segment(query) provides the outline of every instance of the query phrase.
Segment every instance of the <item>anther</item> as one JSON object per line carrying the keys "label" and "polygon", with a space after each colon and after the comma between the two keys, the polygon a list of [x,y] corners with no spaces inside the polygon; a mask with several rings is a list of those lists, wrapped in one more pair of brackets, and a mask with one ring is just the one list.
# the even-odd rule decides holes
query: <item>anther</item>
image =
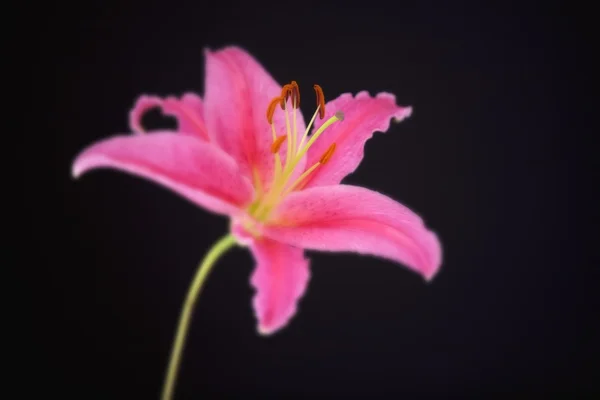
{"label": "anther", "polygon": [[317,101],[317,107],[319,107],[319,119],[323,119],[325,115],[325,100],[323,91],[321,87],[317,84],[314,84],[314,89],[316,93]]}
{"label": "anther", "polygon": [[288,135],[282,135],[278,137],[277,137],[271,146],[271,152],[273,153],[277,153],[279,150],[283,142],[286,140],[287,136]]}
{"label": "anther", "polygon": [[292,101],[292,105],[297,109],[299,108],[300,102],[300,96],[299,87],[296,81],[292,81],[291,84],[292,88],[291,91]]}
{"label": "anther", "polygon": [[285,109],[285,105],[288,99],[292,93],[293,88],[293,84],[287,84],[282,87],[281,96],[281,100],[280,104],[282,109]]}
{"label": "anther", "polygon": [[279,103],[281,103],[282,99],[281,97],[274,97],[276,98],[272,99],[267,108],[266,115],[268,123],[271,124],[273,123],[273,116],[276,108]]}
{"label": "anther", "polygon": [[325,152],[320,159],[319,162],[322,165],[326,163],[330,160],[332,156],[335,151],[336,147],[336,143],[334,143],[330,145],[330,146]]}

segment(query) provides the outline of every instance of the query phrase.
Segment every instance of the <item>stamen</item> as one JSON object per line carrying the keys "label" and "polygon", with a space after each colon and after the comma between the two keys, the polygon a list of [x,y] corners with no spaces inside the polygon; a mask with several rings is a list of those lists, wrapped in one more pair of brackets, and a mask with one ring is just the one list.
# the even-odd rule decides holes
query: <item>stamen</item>
{"label": "stamen", "polygon": [[[344,115],[340,110],[322,123],[320,127],[310,136],[308,135],[318,115],[323,120],[325,115],[325,100],[322,88],[318,85],[314,85],[317,103],[317,108],[300,141],[297,134],[296,111],[299,107],[300,99],[299,87],[296,81],[291,81],[291,83],[284,85],[279,96],[272,99],[267,108],[267,119],[271,127],[273,139],[270,149],[275,158],[275,169],[270,187],[266,190],[260,190],[256,205],[251,208],[250,212],[257,221],[265,221],[275,206],[289,193],[294,190],[298,190],[305,186],[310,181],[309,176],[320,166],[329,162],[336,149],[336,144],[332,143],[313,166],[304,170],[302,174],[290,184],[290,180],[296,167],[308,150],[325,130],[334,123],[344,119]],[[278,103],[284,111],[286,132],[278,137],[273,120]],[[282,163],[280,152],[281,147],[287,140],[287,153],[286,162]],[[290,117],[290,106],[294,110]],[[288,100],[292,100],[289,108]]]}
{"label": "stamen", "polygon": [[294,164],[292,164],[292,169],[296,164],[308,150],[321,134],[332,124],[338,121],[342,121],[344,118],[344,113],[338,110],[335,114],[322,124],[320,128],[314,133],[311,136],[309,140],[305,146],[298,153],[295,160]]}
{"label": "stamen", "polygon": [[275,127],[273,123],[270,124],[272,132],[272,137],[273,141],[275,141],[277,136]]}
{"label": "stamen", "polygon": [[[279,153],[275,151],[275,175],[273,178],[275,183],[279,178],[280,173],[281,175],[282,169],[282,165]],[[277,137],[275,128],[274,124],[271,124],[272,134],[272,136],[274,143],[277,139]]]}
{"label": "stamen", "polygon": [[285,109],[285,105],[291,94],[292,94],[293,86],[292,84],[287,84],[282,87],[281,96],[281,101],[280,103],[281,109]]}
{"label": "stamen", "polygon": [[305,179],[309,175],[318,167],[323,164],[319,162],[317,162],[308,169],[297,178],[295,182],[291,185],[283,192],[281,196],[283,197],[285,196],[297,188]]}
{"label": "stamen", "polygon": [[[292,130],[290,126],[290,121],[289,117],[288,108],[286,107],[284,108],[285,112],[285,115],[286,131],[288,139],[287,144],[287,149],[285,165],[286,167],[290,164],[292,157],[291,155],[292,151]],[[284,87],[286,86],[290,86],[291,88],[291,85],[285,85]]]}
{"label": "stamen", "polygon": [[308,125],[307,126],[302,138],[298,146],[298,149],[301,149],[308,135],[308,133],[314,122],[319,112],[319,108],[317,108],[317,109],[313,115]]}
{"label": "stamen", "polygon": [[287,135],[280,135],[282,136],[277,137],[275,141],[272,143],[271,148],[271,152],[274,153],[278,153],[283,142],[287,139]]}
{"label": "stamen", "polygon": [[325,100],[323,91],[321,87],[317,84],[314,84],[314,89],[316,93],[317,101],[317,106],[319,110],[319,115],[320,119],[323,119],[325,115]]}
{"label": "stamen", "polygon": [[291,88],[292,103],[294,108],[298,109],[300,105],[300,96],[299,87],[296,81],[292,81],[291,83],[292,89]]}
{"label": "stamen", "polygon": [[293,113],[293,120],[292,124],[293,128],[291,146],[291,153],[296,154],[297,134],[296,112],[299,107],[299,100],[300,102],[299,93],[299,89],[298,85],[296,81],[292,81],[290,85],[291,85],[291,94]]}
{"label": "stamen", "polygon": [[333,143],[324,153],[321,157],[319,161],[313,165],[297,178],[295,182],[291,185],[282,193],[282,197],[288,194],[298,188],[302,188],[308,181],[305,179],[314,172],[313,171],[322,165],[326,164],[331,158],[336,148],[336,143]]}
{"label": "stamen", "polygon": [[281,101],[281,97],[274,97],[276,98],[272,99],[267,108],[266,114],[267,120],[269,124],[273,124],[273,117],[276,107]]}
{"label": "stamen", "polygon": [[321,164],[325,164],[330,160],[332,156],[335,151],[336,147],[336,143],[332,143],[330,146],[323,155],[319,161]]}

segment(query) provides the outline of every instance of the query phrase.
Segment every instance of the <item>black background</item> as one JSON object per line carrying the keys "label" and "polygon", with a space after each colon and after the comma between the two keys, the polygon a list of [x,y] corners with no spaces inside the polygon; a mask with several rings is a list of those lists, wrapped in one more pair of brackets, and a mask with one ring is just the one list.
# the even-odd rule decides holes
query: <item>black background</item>
{"label": "black background", "polygon": [[[203,49],[235,44],[250,51],[280,83],[296,79],[308,100],[313,82],[322,85],[329,100],[345,92],[395,92],[399,104],[414,106],[414,116],[367,142],[364,163],[345,181],[386,193],[417,211],[440,236],[444,249],[444,265],[430,285],[401,266],[373,258],[347,254],[311,253],[312,278],[298,314],[287,328],[269,339],[257,336],[251,305],[252,290],[248,281],[253,265],[248,251],[238,248],[225,256],[212,274],[197,307],[177,389],[177,398],[401,398],[552,392],[588,393],[598,389],[594,367],[598,354],[589,280],[582,278],[587,259],[576,248],[579,232],[578,186],[581,121],[569,115],[576,106],[570,91],[582,64],[574,12],[559,3],[535,7],[504,2],[502,7],[467,7],[448,2],[333,3],[283,2],[261,5],[246,2],[145,2],[74,5],[51,9],[36,32],[39,47],[37,76],[49,84],[44,101],[49,146],[36,146],[40,157],[50,155],[53,179],[41,182],[27,215],[33,218],[26,237],[42,270],[31,285],[40,294],[33,315],[38,349],[28,368],[29,374],[44,377],[46,393],[79,398],[158,398],[181,302],[197,265],[210,245],[227,231],[227,220],[202,210],[150,182],[112,171],[95,171],[74,182],[70,177],[70,165],[77,152],[96,140],[127,131],[127,114],[138,94],[177,95],[189,90],[203,93],[204,69]],[[147,120],[155,126],[173,126],[173,122],[154,113]]]}

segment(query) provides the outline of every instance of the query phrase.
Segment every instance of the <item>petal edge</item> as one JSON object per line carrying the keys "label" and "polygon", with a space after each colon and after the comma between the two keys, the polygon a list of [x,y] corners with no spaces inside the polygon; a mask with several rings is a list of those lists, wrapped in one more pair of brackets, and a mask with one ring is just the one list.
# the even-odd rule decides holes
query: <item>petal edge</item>
{"label": "petal edge", "polygon": [[438,273],[442,259],[441,245],[435,233],[426,228],[421,218],[406,207],[383,194],[364,188],[346,185],[316,187],[292,194],[280,205],[271,224],[265,228],[264,233],[271,238],[291,245],[313,250],[328,251],[347,251],[373,255],[393,260],[406,266],[423,276],[426,280],[430,280]]}
{"label": "petal edge", "polygon": [[314,130],[318,129],[322,123],[335,114],[339,110],[344,113],[344,120],[333,125],[325,131],[308,151],[306,165],[310,166],[317,162],[322,155],[332,143],[336,143],[336,153],[328,160],[328,164],[311,175],[304,186],[309,187],[332,185],[338,184],[348,175],[356,170],[362,160],[366,141],[370,139],[375,132],[385,132],[389,130],[391,121],[399,122],[412,115],[412,107],[404,107],[396,105],[396,96],[390,93],[382,92],[373,97],[366,91],[361,91],[354,97],[349,93],[343,94],[326,104],[326,113],[324,118],[315,122]]}
{"label": "petal edge", "polygon": [[170,132],[160,132],[147,135],[126,135],[116,136],[94,143],[79,153],[72,165],[72,177],[77,178],[87,171],[97,168],[112,168],[151,180],[175,192],[198,205],[216,213],[233,215],[240,212],[240,208],[251,201],[253,196],[253,189],[249,182],[240,174],[236,164],[229,156],[213,145],[200,141],[193,137],[180,135]]}
{"label": "petal edge", "polygon": [[251,278],[251,285],[255,288],[256,293],[253,299],[253,305],[258,324],[257,330],[260,335],[270,335],[284,328],[297,311],[297,304],[305,293],[310,276],[309,267],[309,260],[305,258],[303,249],[298,248],[263,237],[252,242],[249,246],[256,261],[256,266]]}

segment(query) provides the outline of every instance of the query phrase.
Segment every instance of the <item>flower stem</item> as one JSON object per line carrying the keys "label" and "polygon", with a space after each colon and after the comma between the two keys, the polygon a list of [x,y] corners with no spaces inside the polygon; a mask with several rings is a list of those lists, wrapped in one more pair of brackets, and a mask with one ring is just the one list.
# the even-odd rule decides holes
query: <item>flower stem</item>
{"label": "flower stem", "polygon": [[230,233],[215,243],[209,251],[198,268],[195,276],[187,294],[180,316],[175,338],[173,343],[168,367],[164,383],[161,400],[172,400],[177,375],[179,368],[187,334],[191,320],[193,310],[205,281],[214,264],[221,255],[232,247],[236,242],[234,237]]}

